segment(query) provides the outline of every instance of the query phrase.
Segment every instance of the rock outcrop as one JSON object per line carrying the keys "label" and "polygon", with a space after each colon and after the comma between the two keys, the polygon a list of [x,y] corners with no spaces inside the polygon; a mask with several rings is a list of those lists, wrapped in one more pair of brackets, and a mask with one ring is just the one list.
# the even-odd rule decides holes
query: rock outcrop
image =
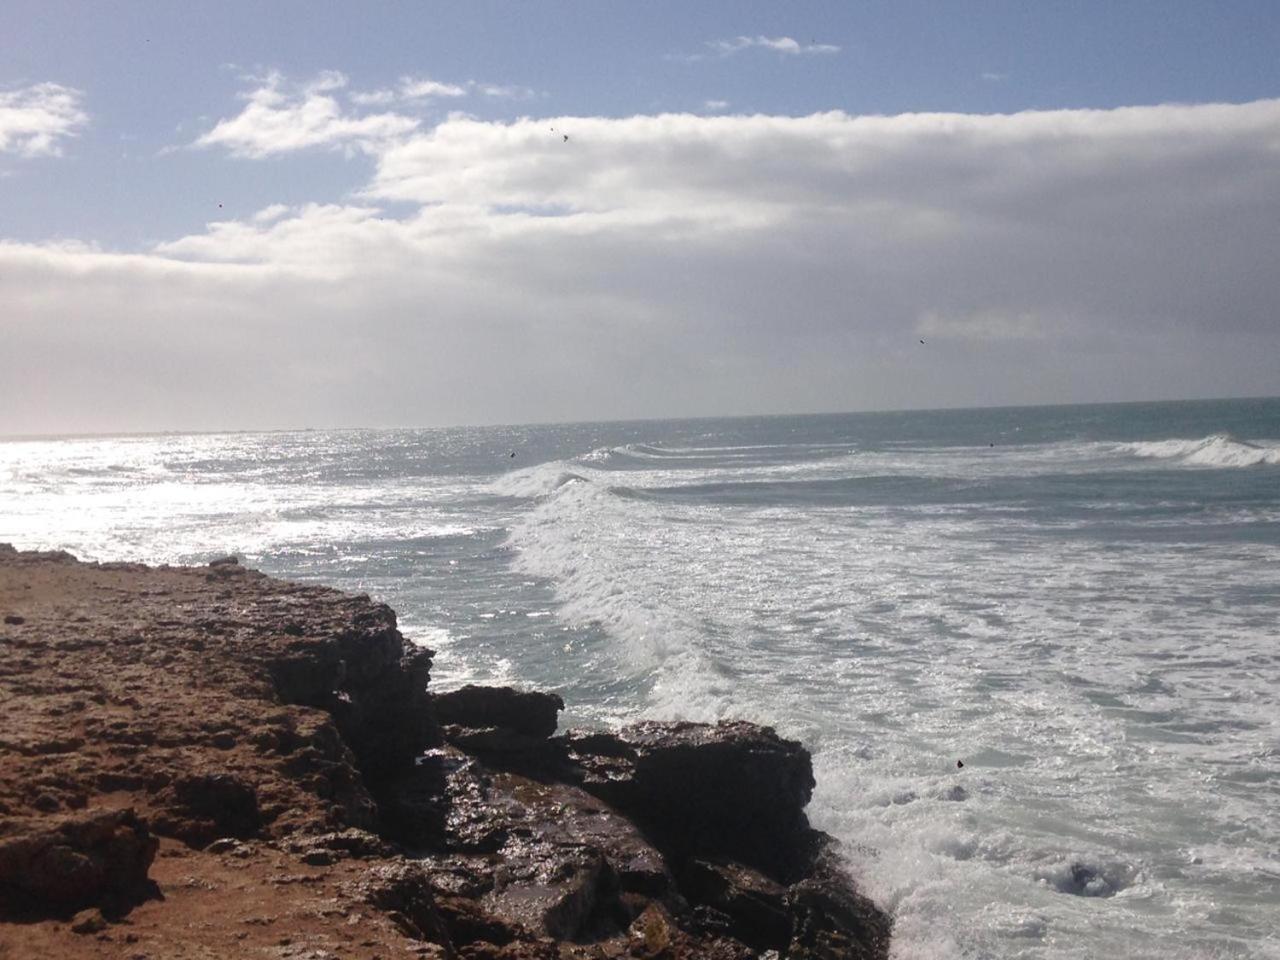
{"label": "rock outcrop", "polygon": [[50,909],[65,912],[96,905],[113,913],[122,912],[156,892],[147,875],[160,843],[130,808],[51,818],[46,822],[29,820],[12,822],[5,836],[0,837],[0,903],[5,903],[11,915],[37,915]]}
{"label": "rock outcrop", "polygon": [[831,839],[811,829],[803,812],[814,785],[809,756],[800,745],[754,724],[642,723],[613,732],[555,734],[562,701],[555,694],[478,687],[428,694],[430,653],[404,641],[387,606],[322,588],[275,581],[224,557],[202,569],[79,563],[69,556],[0,550],[0,956],[247,955],[327,957],[412,954],[452,958],[615,957],[886,957],[890,920],[858,892],[839,865]]}

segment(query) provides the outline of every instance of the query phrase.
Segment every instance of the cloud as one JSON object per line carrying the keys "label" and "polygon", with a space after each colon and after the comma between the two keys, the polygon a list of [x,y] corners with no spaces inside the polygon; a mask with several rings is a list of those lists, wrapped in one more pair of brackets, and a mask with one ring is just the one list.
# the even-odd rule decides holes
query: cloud
{"label": "cloud", "polygon": [[401,81],[399,93],[402,98],[409,99],[434,98],[447,97],[445,98],[461,97],[467,95],[467,88],[456,84],[445,83],[425,78],[404,77]]}
{"label": "cloud", "polygon": [[1280,218],[1280,99],[1247,103],[990,114],[557,117],[491,123],[460,116],[375,145],[376,170],[356,201],[269,207],[131,256],[53,246],[0,245],[0,294],[7,351],[0,355],[0,433],[27,430],[515,421],[1274,393],[1280,279],[1273,267],[1275,225]]}
{"label": "cloud", "polygon": [[535,91],[525,86],[482,83],[471,79],[462,84],[448,83],[425,78],[417,78],[405,76],[395,89],[382,89],[366,92],[357,92],[350,94],[349,99],[354,104],[366,106],[447,98],[459,98],[475,93],[488,98],[531,99],[537,95]]}
{"label": "cloud", "polygon": [[1002,82],[1008,79],[1008,74],[999,72],[990,71],[986,71],[980,74],[982,80],[990,82]]}
{"label": "cloud", "polygon": [[27,158],[61,155],[63,141],[77,135],[88,122],[88,117],[82,108],[83,94],[78,90],[55,83],[46,82],[11,91],[0,91],[0,154],[10,153]]}
{"label": "cloud", "polygon": [[470,81],[471,85],[482,95],[487,97],[523,100],[531,99],[537,96],[537,92],[531,88],[518,85],[512,85],[477,83]]}
{"label": "cloud", "polygon": [[720,112],[728,109],[730,105],[729,101],[716,99],[709,99],[704,101],[703,105],[705,110],[713,112]]}
{"label": "cloud", "polygon": [[222,120],[195,141],[195,147],[223,147],[236,157],[256,159],[317,147],[375,152],[380,145],[410,133],[420,124],[417,119],[394,113],[354,114],[344,109],[333,95],[347,86],[347,78],[337,71],[326,71],[302,86],[291,86],[281,74],[274,72],[259,80],[257,86],[240,96],[247,103],[238,115]]}
{"label": "cloud", "polygon": [[774,37],[741,35],[731,38],[706,41],[704,45],[710,52],[675,56],[671,59],[695,62],[713,57],[723,59],[748,50],[765,50],[789,56],[832,54],[840,52],[842,48],[837,45],[813,42],[804,44],[788,36]]}

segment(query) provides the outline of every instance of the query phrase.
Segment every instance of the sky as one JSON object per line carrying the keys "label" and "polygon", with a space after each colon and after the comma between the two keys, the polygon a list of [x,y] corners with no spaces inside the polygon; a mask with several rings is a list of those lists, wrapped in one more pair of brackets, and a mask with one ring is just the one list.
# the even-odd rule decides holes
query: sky
{"label": "sky", "polygon": [[0,435],[361,426],[421,426],[1277,395],[1280,382],[1280,4],[1268,2],[752,2],[324,2],[112,3],[7,0],[0,40]]}

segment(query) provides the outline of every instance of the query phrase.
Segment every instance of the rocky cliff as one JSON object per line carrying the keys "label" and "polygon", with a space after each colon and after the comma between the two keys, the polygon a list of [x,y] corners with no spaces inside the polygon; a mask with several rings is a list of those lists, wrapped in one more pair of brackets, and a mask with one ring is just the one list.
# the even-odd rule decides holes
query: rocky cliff
{"label": "rocky cliff", "polygon": [[366,598],[267,578],[228,558],[198,569],[81,563],[66,554],[23,553],[0,548],[0,957],[364,957],[408,955],[467,958],[688,957],[870,958],[887,956],[890,922],[842,872],[831,839],[809,827],[803,811],[814,785],[809,756],[800,745],[753,724],[643,723],[617,731],[556,734],[560,699],[553,694],[475,687],[438,695],[428,691],[430,653],[403,640],[391,610]]}

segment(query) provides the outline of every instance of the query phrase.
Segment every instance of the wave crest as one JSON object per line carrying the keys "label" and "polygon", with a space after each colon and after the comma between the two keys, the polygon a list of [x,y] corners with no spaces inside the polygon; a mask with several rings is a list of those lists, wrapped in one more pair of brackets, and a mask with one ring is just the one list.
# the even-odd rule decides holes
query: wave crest
{"label": "wave crest", "polygon": [[1174,439],[1159,441],[1137,442],[1124,445],[1124,449],[1138,457],[1175,460],[1190,465],[1221,468],[1233,468],[1263,465],[1280,465],[1280,446],[1273,442],[1252,442],[1238,439],[1228,434],[1216,434],[1198,439]]}
{"label": "wave crest", "polygon": [[563,487],[575,483],[590,483],[594,480],[589,469],[574,469],[575,465],[559,461],[553,461],[507,473],[488,484],[487,490],[491,495],[524,499],[536,499],[550,496]]}

